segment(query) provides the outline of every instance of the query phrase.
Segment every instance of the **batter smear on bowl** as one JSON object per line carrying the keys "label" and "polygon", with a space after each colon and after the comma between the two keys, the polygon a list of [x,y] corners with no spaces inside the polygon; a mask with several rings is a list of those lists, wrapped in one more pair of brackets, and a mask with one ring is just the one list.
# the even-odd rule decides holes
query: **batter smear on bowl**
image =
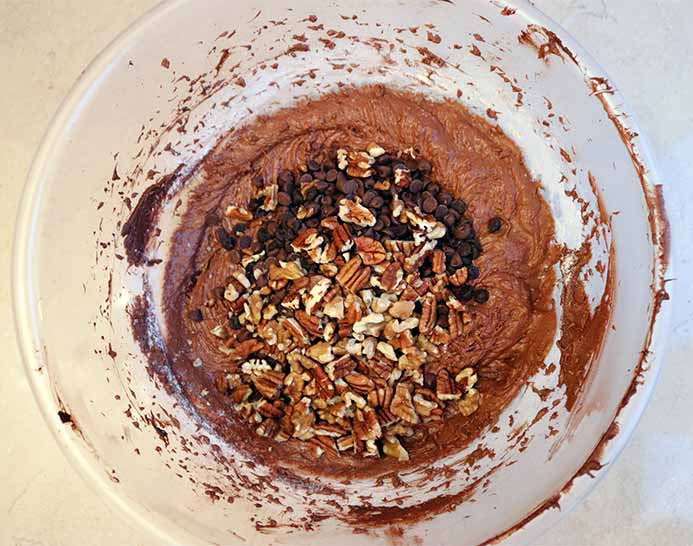
{"label": "batter smear on bowl", "polygon": [[[259,118],[225,136],[185,181],[189,196],[166,263],[164,290],[167,358],[158,366],[162,377],[172,378],[203,420],[226,439],[263,462],[330,475],[366,475],[423,463],[463,447],[490,427],[529,377],[541,366],[557,328],[551,295],[558,252],[553,246],[554,224],[549,208],[527,170],[517,147],[499,130],[453,101],[434,102],[419,95],[378,86],[345,89]],[[136,209],[129,224],[136,225],[142,212]]]}

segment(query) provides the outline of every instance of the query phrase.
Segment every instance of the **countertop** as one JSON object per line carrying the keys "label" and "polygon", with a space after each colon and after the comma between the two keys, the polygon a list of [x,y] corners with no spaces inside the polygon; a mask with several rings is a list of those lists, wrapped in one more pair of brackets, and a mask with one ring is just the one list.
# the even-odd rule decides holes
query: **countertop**
{"label": "countertop", "polygon": [[[650,144],[663,181],[673,230],[676,296],[672,303],[671,334],[658,387],[629,445],[594,493],[539,541],[539,545],[693,545],[693,312],[693,265],[688,253],[679,251],[693,239],[693,43],[693,1],[684,0],[534,0],[535,4],[561,23],[596,57],[627,97]],[[117,33],[156,3],[152,0],[0,0],[0,232],[0,264],[9,275],[13,226],[18,202],[31,158],[55,110],[85,66]],[[0,286],[0,347],[5,356],[0,391],[0,424],[5,435],[0,445],[0,545],[27,546],[91,545],[155,545],[155,541],[119,518],[85,485],[60,452],[39,413],[23,371],[12,325],[10,284],[8,276]]]}

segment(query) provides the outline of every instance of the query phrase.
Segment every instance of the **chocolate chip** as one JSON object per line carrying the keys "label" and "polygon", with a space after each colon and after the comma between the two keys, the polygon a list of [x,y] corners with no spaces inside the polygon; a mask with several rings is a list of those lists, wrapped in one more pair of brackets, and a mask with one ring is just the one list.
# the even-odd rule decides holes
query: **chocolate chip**
{"label": "chocolate chip", "polygon": [[189,319],[194,322],[199,322],[203,321],[203,316],[202,311],[198,308],[199,309],[194,309],[190,311],[189,310],[188,317]]}
{"label": "chocolate chip", "polygon": [[257,189],[263,188],[264,184],[264,177],[260,175],[257,175],[253,177],[253,184]]}
{"label": "chocolate chip", "polygon": [[234,249],[229,252],[227,257],[232,264],[236,264],[240,263],[241,259],[241,255],[239,251],[235,249]]}
{"label": "chocolate chip", "polygon": [[467,264],[468,278],[470,280],[474,280],[478,278],[480,274],[479,268],[475,265],[469,264],[468,266]]}
{"label": "chocolate chip", "polygon": [[467,205],[465,201],[460,199],[461,200],[454,200],[451,205],[451,209],[452,208],[459,213],[462,214],[467,210]]}
{"label": "chocolate chip", "polygon": [[252,243],[252,238],[248,235],[243,235],[239,240],[239,248],[242,249],[249,249]]}
{"label": "chocolate chip", "polygon": [[499,231],[500,230],[502,226],[502,222],[500,218],[498,217],[492,217],[488,222],[488,230],[490,233],[494,233]]}
{"label": "chocolate chip", "polygon": [[453,269],[457,269],[461,268],[464,264],[462,258],[459,253],[454,253],[450,258],[448,263]]}
{"label": "chocolate chip", "polygon": [[468,256],[472,253],[472,249],[471,245],[467,242],[463,242],[457,247],[457,251],[460,256]]}
{"label": "chocolate chip", "polygon": [[313,178],[313,176],[309,173],[305,173],[300,176],[299,181],[300,183],[305,184],[312,182]]}
{"label": "chocolate chip", "polygon": [[258,288],[262,288],[267,285],[268,281],[267,277],[263,274],[260,274],[255,280],[255,284]]}
{"label": "chocolate chip", "polygon": [[447,206],[443,204],[439,204],[435,210],[434,215],[437,219],[442,220],[446,216],[448,212],[448,208]]}
{"label": "chocolate chip", "polygon": [[384,200],[381,196],[377,195],[371,200],[369,206],[376,209],[380,209],[384,204]]}
{"label": "chocolate chip", "polygon": [[283,192],[279,192],[277,195],[277,203],[283,206],[289,206],[292,204],[292,200],[291,196],[287,193]]}
{"label": "chocolate chip", "polygon": [[443,222],[447,227],[451,227],[454,226],[455,222],[457,221],[457,217],[449,211],[443,218]]}
{"label": "chocolate chip", "polygon": [[238,235],[239,234],[243,233],[247,229],[248,225],[247,223],[241,222],[236,224],[235,224],[232,229],[234,233]]}
{"label": "chocolate chip", "polygon": [[309,170],[313,171],[317,171],[321,169],[321,167],[319,163],[314,159],[309,159],[307,163],[307,166]]}
{"label": "chocolate chip", "polygon": [[467,284],[463,284],[462,286],[456,288],[453,292],[461,301],[470,301],[474,296],[474,289],[471,285]]}
{"label": "chocolate chip", "polygon": [[380,178],[384,178],[382,179],[388,178],[393,175],[392,174],[392,168],[388,165],[378,165],[376,168],[376,172]]}
{"label": "chocolate chip", "polygon": [[257,235],[258,241],[262,242],[263,243],[268,241],[271,237],[267,231],[266,227],[262,227],[258,230]]}
{"label": "chocolate chip", "polygon": [[470,224],[466,222],[458,224],[453,231],[453,235],[459,240],[467,239],[472,233],[472,228]]}
{"label": "chocolate chip", "polygon": [[209,227],[210,226],[217,225],[219,224],[221,220],[219,216],[219,215],[214,212],[209,212],[205,217],[205,226]]}
{"label": "chocolate chip", "polygon": [[432,169],[432,165],[430,161],[423,159],[422,159],[418,161],[417,167],[420,172],[427,175],[431,173]]}
{"label": "chocolate chip", "polygon": [[432,184],[428,184],[426,188],[429,193],[433,194],[437,194],[440,192],[440,188],[437,184],[431,183]]}
{"label": "chocolate chip", "polygon": [[237,330],[241,329],[241,324],[239,318],[235,315],[231,315],[229,318],[229,325],[232,329]]}
{"label": "chocolate chip", "polygon": [[438,202],[447,206],[451,205],[451,204],[453,200],[452,196],[447,192],[441,192],[438,196]]}
{"label": "chocolate chip", "polygon": [[413,193],[419,193],[423,190],[424,186],[423,182],[419,179],[415,179],[410,183],[409,190]]}
{"label": "chocolate chip", "polygon": [[325,180],[326,178],[326,173],[323,171],[322,170],[314,172],[314,177],[319,180]]}
{"label": "chocolate chip", "polygon": [[489,293],[487,289],[481,288],[482,289],[477,289],[474,293],[474,300],[478,303],[483,304],[487,302],[489,298]]}
{"label": "chocolate chip", "polygon": [[252,335],[248,330],[242,329],[244,330],[240,330],[236,337],[236,339],[240,344],[244,341],[246,341],[252,337]]}
{"label": "chocolate chip", "polygon": [[436,200],[436,199],[431,196],[424,199],[422,205],[422,209],[425,213],[429,213],[429,214],[436,210],[438,204]]}
{"label": "chocolate chip", "polygon": [[232,250],[236,244],[236,240],[228,233],[224,227],[220,226],[215,229],[216,237],[221,246],[226,250]]}
{"label": "chocolate chip", "polygon": [[335,182],[337,178],[338,173],[336,169],[331,169],[327,171],[325,176],[325,180],[329,182]]}
{"label": "chocolate chip", "polygon": [[279,180],[285,184],[294,181],[294,176],[292,172],[287,170],[284,170],[279,173]]}

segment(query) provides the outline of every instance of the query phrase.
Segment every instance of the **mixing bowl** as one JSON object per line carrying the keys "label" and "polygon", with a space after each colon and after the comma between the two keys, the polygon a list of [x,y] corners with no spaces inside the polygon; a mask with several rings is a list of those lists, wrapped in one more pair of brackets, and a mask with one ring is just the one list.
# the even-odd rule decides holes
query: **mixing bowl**
{"label": "mixing bowl", "polygon": [[[116,40],[88,67],[55,117],[32,166],[18,218],[15,243],[14,301],[17,330],[33,392],[55,437],[78,470],[105,500],[170,544],[475,544],[489,542],[526,543],[555,522],[591,490],[626,443],[651,393],[658,373],[658,346],[666,329],[667,231],[660,188],[639,131],[602,69],[560,28],[525,1],[454,0],[383,0],[378,2],[298,0],[287,4],[271,1],[186,0],[160,4]],[[594,358],[576,403],[568,411],[556,344],[538,372],[476,443],[427,469],[415,467],[396,476],[328,483],[316,476],[308,487],[276,478],[215,436],[150,373],[141,348],[133,339],[129,313],[147,281],[155,297],[148,304],[156,308],[161,266],[132,267],[125,261],[120,230],[138,196],[163,176],[197,162],[225,132],[297,100],[334,90],[345,84],[379,83],[458,101],[501,128],[517,142],[556,219],[556,240],[565,250],[589,248],[592,260],[581,270],[592,309],[602,301],[608,276],[614,279],[611,321],[600,353]],[[164,201],[156,252],[163,257],[179,204],[167,189],[161,195]],[[359,525],[358,514],[389,514],[380,525]],[[560,318],[564,282],[555,284],[555,307]],[[556,273],[562,282],[573,270],[563,262]],[[152,334],[160,324],[140,325]]]}

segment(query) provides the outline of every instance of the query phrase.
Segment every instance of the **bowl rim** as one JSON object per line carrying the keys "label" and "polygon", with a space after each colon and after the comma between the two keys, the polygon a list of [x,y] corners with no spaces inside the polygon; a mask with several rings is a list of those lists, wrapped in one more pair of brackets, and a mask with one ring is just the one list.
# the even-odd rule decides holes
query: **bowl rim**
{"label": "bowl rim", "polygon": [[[160,18],[190,0],[164,0],[147,11],[121,32],[88,64],[54,114],[32,160],[26,179],[15,222],[11,269],[12,302],[15,330],[25,372],[44,420],[68,461],[87,484],[115,512],[165,543],[181,543],[155,523],[141,504],[134,503],[97,468],[83,441],[59,420],[60,401],[53,390],[48,373],[42,373],[47,359],[45,346],[41,342],[40,326],[35,307],[31,283],[32,267],[31,257],[35,247],[38,210],[42,198],[43,174],[49,169],[50,159],[68,122],[76,113],[80,103],[103,72],[116,58],[123,47],[136,41],[143,32]],[[527,517],[487,542],[492,543],[503,542],[522,530],[520,542],[534,539],[553,526],[573,509],[593,490],[628,443],[650,399],[661,369],[663,347],[666,340],[671,310],[669,306],[663,306],[652,312],[649,336],[643,348],[649,355],[646,366],[640,370],[641,383],[635,393],[618,411],[612,422],[619,422],[619,433],[600,444],[599,461],[603,466],[589,476],[572,477],[559,493],[560,510],[547,510],[558,504],[542,505],[528,511]],[[627,129],[639,135],[630,145],[634,162],[641,172],[642,189],[654,218],[652,228],[659,239],[668,237],[668,227],[662,201],[653,199],[656,184],[666,188],[667,184],[660,181],[649,147],[628,104],[616,86],[612,85],[613,93],[601,95],[602,104],[616,125],[627,119]],[[588,79],[597,76],[613,81],[597,61],[559,24],[526,0],[473,0],[480,2],[486,1],[500,9],[509,8],[528,22],[551,30],[571,53],[577,69]],[[653,264],[653,300],[658,289],[663,291],[667,278],[673,277],[673,266],[668,261],[666,241],[654,243],[655,256]],[[666,290],[671,298],[672,292],[670,285]],[[191,541],[200,542],[191,536]]]}

